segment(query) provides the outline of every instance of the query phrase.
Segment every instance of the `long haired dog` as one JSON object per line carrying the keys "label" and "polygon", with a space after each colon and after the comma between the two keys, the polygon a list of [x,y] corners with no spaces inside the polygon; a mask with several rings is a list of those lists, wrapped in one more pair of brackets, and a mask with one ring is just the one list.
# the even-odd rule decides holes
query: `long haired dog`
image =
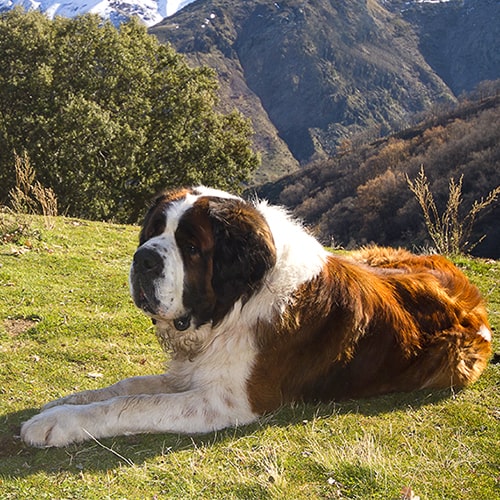
{"label": "long haired dog", "polygon": [[22,425],[22,439],[34,446],[62,446],[87,439],[146,432],[202,433],[252,422],[262,415],[292,401],[326,401],[373,396],[396,391],[410,391],[426,388],[462,387],[478,378],[486,365],[491,351],[491,333],[483,300],[478,291],[455,266],[441,256],[415,256],[405,251],[374,247],[344,257],[332,255],[281,209],[262,202],[251,203],[221,191],[201,187],[160,194],[146,216],[130,272],[130,289],[135,304],[153,319],[161,346],[171,353],[170,368],[166,374],[130,378],[103,389],[77,393],[47,404],[41,413]]}

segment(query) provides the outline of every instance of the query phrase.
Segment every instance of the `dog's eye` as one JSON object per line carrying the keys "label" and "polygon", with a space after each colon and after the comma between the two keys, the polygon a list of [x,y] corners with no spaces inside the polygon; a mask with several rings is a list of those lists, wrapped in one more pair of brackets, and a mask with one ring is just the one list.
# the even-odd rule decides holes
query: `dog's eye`
{"label": "dog's eye", "polygon": [[199,248],[194,245],[190,244],[186,246],[186,253],[190,256],[195,256],[199,254]]}

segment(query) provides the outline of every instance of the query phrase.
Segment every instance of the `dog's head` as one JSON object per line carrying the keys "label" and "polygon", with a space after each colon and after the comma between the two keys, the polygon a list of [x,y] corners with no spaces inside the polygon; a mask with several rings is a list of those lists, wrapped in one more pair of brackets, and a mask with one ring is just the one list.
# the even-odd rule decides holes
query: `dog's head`
{"label": "dog's head", "polygon": [[206,323],[218,324],[239,299],[244,303],[262,286],[266,273],[275,265],[276,251],[270,228],[262,215],[253,205],[227,193],[202,187],[166,192],[159,195],[146,215],[140,236],[140,244],[134,256],[130,274],[130,288],[135,304],[155,320],[172,321],[177,330],[195,329]]}

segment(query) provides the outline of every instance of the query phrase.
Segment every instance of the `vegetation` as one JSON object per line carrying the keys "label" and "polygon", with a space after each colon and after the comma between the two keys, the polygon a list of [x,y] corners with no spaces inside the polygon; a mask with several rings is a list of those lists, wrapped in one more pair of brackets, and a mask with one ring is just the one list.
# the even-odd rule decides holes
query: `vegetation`
{"label": "vegetation", "polygon": [[480,241],[475,242],[470,240],[474,223],[478,215],[496,201],[500,193],[500,185],[488,193],[486,199],[476,200],[467,214],[462,220],[459,215],[462,199],[463,174],[457,183],[452,177],[449,184],[449,198],[444,212],[440,215],[437,209],[432,193],[429,188],[428,180],[422,167],[416,179],[412,180],[406,177],[409,188],[414,194],[423,212],[426,227],[438,253],[452,255],[463,253],[473,249]]}
{"label": "vegetation", "polygon": [[[56,217],[53,230],[46,229],[42,217],[23,216],[21,221],[11,213],[0,215],[0,400],[0,495],[1,499],[30,498],[158,498],[214,498],[375,499],[392,500],[411,498],[411,491],[422,499],[489,499],[498,497],[498,437],[500,433],[500,364],[491,364],[477,383],[461,392],[427,391],[319,406],[295,405],[269,415],[257,424],[201,436],[188,437],[168,434],[121,437],[56,449],[35,449],[24,446],[18,438],[20,423],[32,416],[43,403],[76,390],[98,388],[128,376],[162,372],[164,358],[147,318],[134,307],[128,296],[127,273],[139,228]],[[455,261],[481,289],[488,303],[493,328],[500,331],[500,263],[460,257]],[[494,338],[496,351],[500,348],[498,337]]]}
{"label": "vegetation", "polygon": [[162,45],[135,20],[121,26],[119,30],[95,16],[88,15],[73,20],[61,18],[50,21],[43,14],[15,9],[0,16],[0,204],[5,203],[16,182],[14,154],[27,155],[41,184],[54,192],[61,212],[86,218],[125,221],[136,221],[145,203],[155,192],[165,187],[201,183],[237,190],[258,165],[258,158],[251,150],[251,126],[237,113],[222,114],[217,112],[216,82],[213,72],[206,68],[190,69],[182,57],[168,45]]}
{"label": "vegetation", "polygon": [[[430,238],[417,200],[408,187],[407,178],[416,179],[422,166],[427,176],[429,191],[433,194],[437,212],[444,214],[448,200],[450,178],[461,180],[461,203],[456,214],[457,220],[463,223],[474,201],[484,199],[500,185],[500,95],[474,101],[464,100],[457,109],[437,109],[418,125],[388,137],[369,143],[357,143],[355,139],[343,143],[336,157],[315,163],[302,171],[261,187],[258,194],[292,209],[297,216],[305,220],[326,244],[334,243],[348,248],[372,242],[385,245],[419,248],[431,247],[435,244]],[[500,259],[500,232],[498,228],[498,204],[491,203],[475,220],[468,242],[476,242],[487,236],[473,250],[474,254]]]}
{"label": "vegetation", "polygon": [[14,212],[18,214],[37,214],[42,213],[46,221],[46,226],[51,227],[51,218],[58,215],[57,199],[52,189],[43,187],[39,181],[35,181],[36,174],[25,152],[24,157],[15,156],[15,171],[16,183],[9,193],[10,197],[10,203]]}

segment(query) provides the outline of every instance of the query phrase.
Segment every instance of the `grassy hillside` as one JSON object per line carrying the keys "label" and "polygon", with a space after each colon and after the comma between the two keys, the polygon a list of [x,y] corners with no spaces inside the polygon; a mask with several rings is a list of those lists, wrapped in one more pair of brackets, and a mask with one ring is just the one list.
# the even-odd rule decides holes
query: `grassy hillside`
{"label": "grassy hillside", "polygon": [[[40,218],[25,218],[23,225],[14,224],[0,213],[1,240],[0,257],[0,498],[114,498],[361,498],[400,499],[408,487],[422,499],[493,499],[499,494],[500,365],[490,365],[481,379],[471,387],[455,394],[448,391],[421,392],[320,406],[295,405],[264,418],[257,424],[202,436],[154,435],[121,437],[56,449],[29,449],[18,438],[20,424],[34,414],[42,403],[73,391],[101,387],[127,376],[161,372],[164,360],[148,320],[133,306],[128,296],[127,273],[139,228],[58,218],[53,220],[54,228],[46,230]],[[500,324],[500,262],[464,259],[457,261],[488,299],[492,323],[498,332]]]}

